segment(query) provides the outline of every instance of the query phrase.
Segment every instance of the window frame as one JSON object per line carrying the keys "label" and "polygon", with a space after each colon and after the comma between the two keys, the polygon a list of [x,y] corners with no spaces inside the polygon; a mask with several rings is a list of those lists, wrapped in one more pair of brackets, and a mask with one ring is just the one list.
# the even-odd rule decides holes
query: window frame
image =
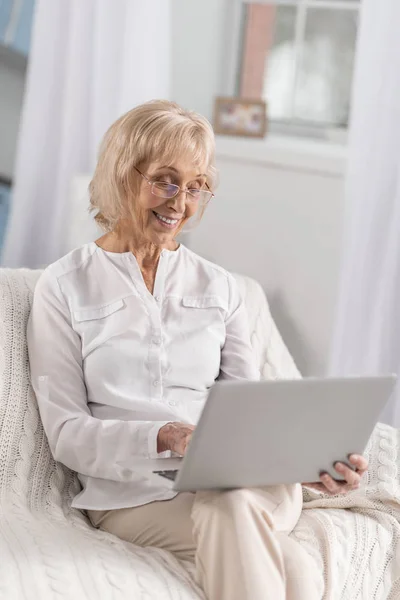
{"label": "window frame", "polygon": [[[295,31],[296,59],[296,80],[299,74],[298,64],[300,62],[307,21],[307,12],[308,8],[318,9],[349,10],[360,14],[361,8],[361,0],[232,0],[232,9],[227,27],[228,35],[226,42],[225,63],[226,67],[224,85],[224,92],[226,96],[236,96],[240,86],[242,54],[239,50],[243,45],[245,30],[244,12],[247,4],[270,4],[292,6],[299,8]],[[304,128],[311,132],[304,137],[318,133],[317,137],[321,137],[321,132],[327,132],[327,127],[310,124],[311,125]],[[282,129],[285,133],[298,133],[298,127],[294,123],[285,125]],[[276,129],[280,129],[278,122]],[[347,131],[345,127],[339,128]]]}

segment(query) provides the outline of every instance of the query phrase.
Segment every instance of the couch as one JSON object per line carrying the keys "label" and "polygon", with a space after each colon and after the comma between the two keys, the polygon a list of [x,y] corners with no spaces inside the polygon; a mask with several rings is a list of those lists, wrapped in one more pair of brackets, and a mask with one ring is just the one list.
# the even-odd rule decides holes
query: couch
{"label": "couch", "polygon": [[[71,507],[71,500],[80,486],[75,474],[53,460],[41,423],[34,394],[30,384],[25,332],[32,296],[40,271],[0,269],[0,361],[1,379],[0,402],[0,598],[6,600],[108,600],[136,599],[151,600],[192,600],[204,597],[195,582],[191,565],[180,562],[167,552],[153,548],[141,549],[103,532],[93,529],[84,513]],[[400,534],[399,431],[378,423],[366,451],[371,467],[360,489],[342,497],[330,497],[304,488],[304,511],[292,535],[305,548],[317,565],[319,575],[316,583],[322,600],[394,600],[400,598]],[[238,276],[247,307],[253,350],[263,378],[296,378],[299,373],[273,322],[263,291],[255,281]]]}

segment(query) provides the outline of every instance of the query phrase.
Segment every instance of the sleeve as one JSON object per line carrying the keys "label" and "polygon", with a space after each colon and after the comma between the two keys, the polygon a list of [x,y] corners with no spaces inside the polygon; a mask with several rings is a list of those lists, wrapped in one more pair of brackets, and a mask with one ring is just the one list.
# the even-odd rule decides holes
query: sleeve
{"label": "sleeve", "polygon": [[228,278],[230,293],[228,316],[225,323],[226,329],[226,336],[225,343],[222,349],[219,380],[244,380],[257,381],[260,377],[257,367],[255,355],[252,349],[250,338],[247,315],[244,303],[241,297],[237,283],[233,276],[229,275]]}
{"label": "sleeve", "polygon": [[93,417],[88,406],[83,370],[80,336],[72,328],[69,308],[61,291],[58,280],[48,269],[39,280],[35,292],[27,332],[28,349],[32,384],[37,397],[40,414],[53,456],[58,461],[80,474],[117,481],[130,481],[134,474],[135,459],[164,457],[170,453],[157,453],[157,436],[159,429],[167,422],[141,421],[102,420]]}

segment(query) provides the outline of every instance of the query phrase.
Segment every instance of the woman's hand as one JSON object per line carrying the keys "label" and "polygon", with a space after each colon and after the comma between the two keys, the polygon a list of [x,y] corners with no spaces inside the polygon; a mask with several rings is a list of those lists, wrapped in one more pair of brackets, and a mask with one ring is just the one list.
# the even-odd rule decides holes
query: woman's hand
{"label": "woman's hand", "polygon": [[343,494],[356,489],[359,487],[362,477],[368,468],[368,462],[363,456],[357,455],[351,455],[349,458],[349,462],[356,467],[356,472],[344,464],[339,462],[335,463],[335,469],[344,477],[345,481],[341,482],[334,480],[331,476],[326,473],[321,473],[320,478],[322,483],[317,482],[305,483],[303,485],[331,495],[336,495]]}
{"label": "woman's hand", "polygon": [[157,451],[158,453],[169,450],[183,456],[185,454],[191,439],[195,427],[188,424],[177,422],[173,422],[165,425],[159,430],[157,440]]}

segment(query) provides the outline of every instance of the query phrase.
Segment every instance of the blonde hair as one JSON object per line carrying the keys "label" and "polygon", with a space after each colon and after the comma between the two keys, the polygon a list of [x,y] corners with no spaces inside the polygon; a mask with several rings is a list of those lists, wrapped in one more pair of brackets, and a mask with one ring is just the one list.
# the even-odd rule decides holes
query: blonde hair
{"label": "blonde hair", "polygon": [[181,157],[190,157],[195,165],[204,168],[209,188],[213,190],[216,182],[216,171],[214,166],[215,154],[215,142],[213,130],[209,122],[202,116],[194,112],[185,110],[175,103],[163,100],[155,100],[136,107],[121,117],[108,129],[101,143],[97,165],[92,180],[89,185],[90,201],[90,211],[96,211],[95,220],[104,231],[112,231],[120,219],[134,214],[133,207],[127,206],[138,192],[139,180],[134,167],[139,167],[162,159],[164,164],[171,165]]}

